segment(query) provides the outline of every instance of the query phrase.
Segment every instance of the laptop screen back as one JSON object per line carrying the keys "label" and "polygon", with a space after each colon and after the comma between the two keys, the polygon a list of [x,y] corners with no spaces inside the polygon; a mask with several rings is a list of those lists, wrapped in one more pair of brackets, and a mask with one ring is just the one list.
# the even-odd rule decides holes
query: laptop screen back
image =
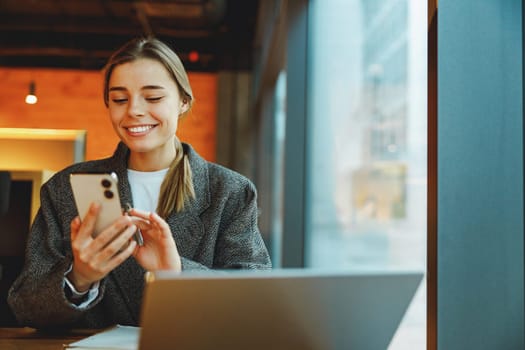
{"label": "laptop screen back", "polygon": [[422,278],[423,273],[328,273],[307,269],[285,269],[265,271],[246,271],[222,273],[187,273],[178,275],[169,273],[157,273],[147,282],[141,318],[140,349],[273,349],[360,349],[386,349],[404,314]]}

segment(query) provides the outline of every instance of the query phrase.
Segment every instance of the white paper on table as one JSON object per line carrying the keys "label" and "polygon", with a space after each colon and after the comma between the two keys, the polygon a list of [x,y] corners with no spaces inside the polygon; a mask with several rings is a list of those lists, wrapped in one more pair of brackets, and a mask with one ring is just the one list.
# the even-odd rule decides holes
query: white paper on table
{"label": "white paper on table", "polygon": [[140,327],[117,325],[109,329],[69,344],[65,345],[65,349],[71,349],[80,350],[84,349],[124,350],[138,350],[138,342],[140,330]]}

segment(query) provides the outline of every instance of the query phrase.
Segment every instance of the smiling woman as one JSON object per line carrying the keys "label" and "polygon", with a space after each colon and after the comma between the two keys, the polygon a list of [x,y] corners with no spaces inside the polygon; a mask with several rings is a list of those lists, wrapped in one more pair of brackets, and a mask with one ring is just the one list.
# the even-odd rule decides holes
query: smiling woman
{"label": "smiling woman", "polygon": [[178,211],[182,210],[186,201],[195,196],[192,181],[192,174],[188,159],[176,134],[178,121],[190,109],[193,102],[193,93],[186,72],[180,59],[168,46],[157,40],[136,40],[130,42],[111,56],[105,70],[104,89],[104,100],[108,108],[113,127],[119,137],[130,149],[128,168],[137,171],[157,171],[169,168],[166,180],[162,182],[157,210],[164,218],[174,207]]}
{"label": "smiling woman", "polygon": [[[257,269],[270,269],[271,265],[268,252],[259,232],[257,221],[258,210],[256,188],[249,179],[233,171],[205,160],[188,144],[180,142],[176,135],[178,119],[191,109],[193,95],[185,69],[175,53],[158,39],[140,39],[129,41],[111,56],[105,69],[104,98],[113,127],[121,141],[112,157],[75,164],[57,173],[41,189],[41,208],[29,235],[25,269],[10,289],[9,302],[20,324],[36,327],[104,327],[114,324],[138,325],[145,271],[164,270]],[[98,203],[92,203],[85,217],[79,218],[75,209],[69,178],[76,172],[115,172],[119,180],[118,187],[121,203],[130,203],[134,207],[93,237],[94,227],[102,208]],[[138,246],[132,238],[138,229],[143,235],[143,244]],[[127,248],[120,249],[127,240]]]}
{"label": "smiling woman", "polygon": [[175,155],[175,149],[171,146],[175,140],[179,118],[190,109],[192,97],[179,89],[176,83],[162,64],[152,59],[142,58],[118,66],[112,71],[111,78],[107,83],[109,87],[106,99],[111,120],[114,130],[121,139],[132,150],[128,166],[133,170],[151,171],[169,167]]}

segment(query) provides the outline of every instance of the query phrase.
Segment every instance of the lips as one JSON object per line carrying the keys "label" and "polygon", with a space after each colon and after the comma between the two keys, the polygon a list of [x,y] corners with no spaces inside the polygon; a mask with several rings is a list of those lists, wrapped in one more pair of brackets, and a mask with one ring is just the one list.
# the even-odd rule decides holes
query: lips
{"label": "lips", "polygon": [[129,133],[134,134],[142,134],[147,132],[155,127],[155,125],[137,125],[139,126],[126,127]]}

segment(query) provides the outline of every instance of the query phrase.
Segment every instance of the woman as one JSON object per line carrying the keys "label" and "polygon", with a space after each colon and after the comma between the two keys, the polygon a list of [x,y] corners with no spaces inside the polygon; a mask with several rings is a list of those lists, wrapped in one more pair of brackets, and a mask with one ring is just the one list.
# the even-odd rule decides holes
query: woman
{"label": "woman", "polygon": [[[73,165],[55,174],[41,189],[41,205],[29,236],[24,269],[9,291],[8,302],[21,325],[43,328],[60,326],[101,328],[114,324],[138,325],[145,271],[152,270],[230,269],[234,268],[271,269],[269,256],[257,226],[256,188],[247,178],[223,167],[206,161],[195,152],[190,145],[181,143],[176,136],[179,118],[190,110],[194,99],[187,75],[179,58],[168,46],[156,39],[136,39],[126,44],[112,55],[105,68],[104,99],[113,127],[121,141],[112,157]],[[119,191],[122,203],[129,203],[135,207],[93,238],[93,227],[101,206],[94,202],[85,218],[80,219],[75,208],[69,177],[73,172],[115,172],[119,179]],[[145,244],[139,246],[132,238],[139,228]]]}

